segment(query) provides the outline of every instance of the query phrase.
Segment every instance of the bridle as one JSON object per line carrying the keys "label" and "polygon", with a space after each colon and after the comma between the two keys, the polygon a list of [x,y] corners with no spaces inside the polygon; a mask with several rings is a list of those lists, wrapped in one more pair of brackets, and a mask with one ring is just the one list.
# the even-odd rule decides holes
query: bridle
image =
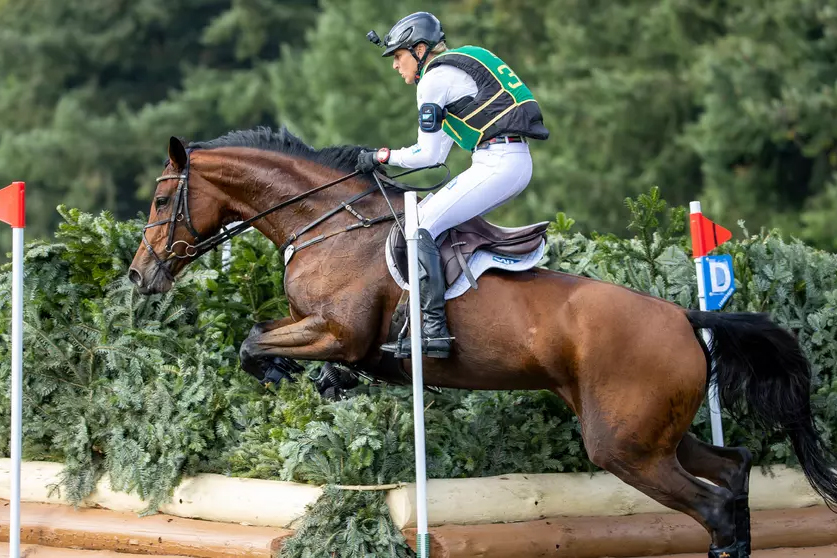
{"label": "bridle", "polygon": [[[188,230],[200,244],[202,236],[194,229],[188,207],[188,180],[190,161],[190,150],[186,150],[187,158],[185,168],[181,174],[167,174],[156,178],[156,183],[172,179],[179,179],[170,217],[143,226],[142,240],[147,249],[155,260],[158,267],[164,271],[170,280],[174,280],[165,262],[174,257],[178,258],[195,257],[197,253],[196,246],[181,240],[174,242],[174,233],[177,222],[183,222]],[[164,259],[160,258],[146,236],[146,231],[151,228],[168,224],[168,235],[165,250],[169,255]],[[185,244],[185,256],[180,256],[174,251],[177,244]]]}
{"label": "bridle", "polygon": [[[142,242],[170,281],[176,280],[165,263],[174,258],[181,259],[196,258],[224,243],[250,228],[251,223],[267,215],[304,199],[318,192],[353,178],[362,172],[356,171],[302,193],[267,209],[229,229],[224,226],[222,231],[208,238],[202,237],[193,226],[188,204],[188,183],[192,148],[187,148],[184,168],[180,174],[165,174],[156,178],[156,183],[177,178],[178,182],[172,206],[171,216],[145,225],[142,232]],[[367,228],[377,223],[394,219],[403,233],[403,228],[384,188],[384,183],[399,190],[424,192],[435,189],[446,183],[450,176],[450,168],[445,179],[428,188],[416,187],[397,182],[393,179],[416,171],[436,168],[441,166],[448,167],[443,163],[435,165],[413,169],[390,178],[373,170],[376,185],[352,197],[291,235],[281,248],[285,255],[286,266],[293,254],[306,247],[322,241],[334,235],[361,227]],[[358,222],[328,234],[320,235],[296,247],[291,244],[303,234],[342,210],[346,210],[357,218]],[[379,189],[388,203],[391,214],[369,219],[365,218],[350,205]],[[165,248],[167,256],[162,257],[156,252],[146,236],[146,230],[166,224],[169,226]],[[182,222],[194,239],[195,244],[182,240],[174,241],[174,232],[178,222]],[[182,256],[174,250],[179,243],[185,246]]]}

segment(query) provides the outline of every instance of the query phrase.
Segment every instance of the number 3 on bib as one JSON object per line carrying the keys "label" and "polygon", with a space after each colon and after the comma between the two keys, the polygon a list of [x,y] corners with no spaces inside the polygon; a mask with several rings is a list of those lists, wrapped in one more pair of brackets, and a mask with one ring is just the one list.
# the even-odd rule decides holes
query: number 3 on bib
{"label": "number 3 on bib", "polygon": [[498,74],[502,74],[507,73],[512,80],[505,82],[510,89],[514,89],[522,85],[522,81],[518,77],[507,65],[503,64],[497,68]]}

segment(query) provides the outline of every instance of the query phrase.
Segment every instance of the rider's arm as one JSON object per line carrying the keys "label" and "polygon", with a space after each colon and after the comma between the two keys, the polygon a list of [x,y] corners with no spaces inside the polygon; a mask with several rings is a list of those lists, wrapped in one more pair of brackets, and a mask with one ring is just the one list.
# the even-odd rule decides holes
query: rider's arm
{"label": "rider's arm", "polygon": [[415,168],[428,166],[443,162],[446,158],[453,143],[452,139],[441,130],[431,133],[424,132],[419,129],[417,143],[412,146],[391,151],[388,164],[406,168]]}
{"label": "rider's arm", "polygon": [[[440,129],[434,132],[426,132],[418,128],[418,138],[415,145],[391,151],[388,164],[406,168],[414,168],[432,165],[443,162],[447,157],[453,143],[453,139]],[[417,86],[417,103],[419,110],[424,103],[433,103],[443,107],[453,100],[448,98],[453,94],[459,93],[464,88],[470,92],[471,88],[476,94],[476,86],[470,87],[473,82],[464,71],[450,67],[441,67],[426,73]],[[463,82],[463,77],[469,79],[470,83]]]}

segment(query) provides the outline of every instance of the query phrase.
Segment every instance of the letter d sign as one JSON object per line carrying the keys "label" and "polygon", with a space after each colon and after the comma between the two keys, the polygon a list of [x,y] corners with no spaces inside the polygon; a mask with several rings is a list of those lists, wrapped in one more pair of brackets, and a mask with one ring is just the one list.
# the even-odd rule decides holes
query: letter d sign
{"label": "letter d sign", "polygon": [[735,287],[732,266],[732,259],[730,255],[722,255],[718,256],[704,256],[703,267],[704,284],[707,310],[717,310],[723,307],[735,291]]}

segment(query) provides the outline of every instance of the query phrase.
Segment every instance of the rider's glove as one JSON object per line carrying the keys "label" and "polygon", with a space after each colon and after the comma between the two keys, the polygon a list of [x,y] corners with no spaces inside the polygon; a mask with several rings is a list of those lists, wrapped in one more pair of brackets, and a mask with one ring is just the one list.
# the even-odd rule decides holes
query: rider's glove
{"label": "rider's glove", "polygon": [[360,172],[365,173],[371,172],[378,166],[385,163],[389,160],[390,150],[384,147],[376,151],[362,151],[358,157],[355,169]]}

